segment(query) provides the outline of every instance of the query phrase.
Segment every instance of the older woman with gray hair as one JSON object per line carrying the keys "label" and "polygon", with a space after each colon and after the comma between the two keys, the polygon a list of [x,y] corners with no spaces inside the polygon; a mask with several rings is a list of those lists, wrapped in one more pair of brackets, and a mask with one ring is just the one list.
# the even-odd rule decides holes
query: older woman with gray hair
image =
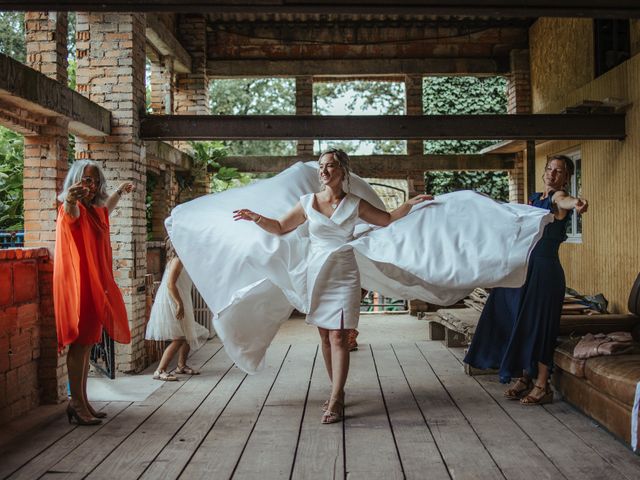
{"label": "older woman with gray hair", "polygon": [[58,210],[53,281],[54,305],[59,351],[68,345],[67,364],[71,397],[67,410],[69,422],[73,419],[80,425],[97,425],[106,414],[97,411],[89,404],[86,391],[90,348],[101,340],[103,327],[112,339],[121,343],[130,343],[130,334],[125,305],[113,275],[109,225],[109,216],[122,196],[135,190],[132,182],[123,182],[114,193],[108,194],[106,178],[99,164],[90,160],[79,160],[73,163],[65,179],[62,192],[58,198],[62,203]]}
{"label": "older woman with gray hair", "polygon": [[386,226],[408,214],[412,206],[433,198],[429,195],[417,195],[390,213],[375,207],[365,200],[349,192],[350,188],[349,157],[343,150],[331,149],[320,154],[318,176],[323,189],[318,193],[303,195],[293,209],[279,219],[269,218],[247,209],[234,210],[234,220],[251,220],[258,226],[271,234],[282,235],[292,231],[305,222],[309,222],[310,250],[307,256],[308,268],[308,284],[313,286],[307,294],[311,296],[310,307],[306,319],[307,323],[317,326],[321,339],[323,357],[332,387],[330,397],[323,407],[322,423],[329,424],[342,420],[344,401],[344,388],[349,368],[348,331],[358,326],[361,293],[360,275],[353,250],[346,244],[353,239],[354,229],[358,218],[376,226]]}

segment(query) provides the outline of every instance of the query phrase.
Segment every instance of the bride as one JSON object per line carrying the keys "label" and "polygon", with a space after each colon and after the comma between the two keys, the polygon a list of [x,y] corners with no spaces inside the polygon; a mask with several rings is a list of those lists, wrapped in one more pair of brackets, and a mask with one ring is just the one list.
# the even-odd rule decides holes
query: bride
{"label": "bride", "polygon": [[[548,211],[520,204],[502,204],[477,193],[466,191],[442,195],[432,200],[429,196],[418,196],[392,213],[384,213],[384,205],[369,185],[348,170],[348,156],[338,149],[322,153],[320,162],[298,163],[276,176],[245,187],[201,197],[176,207],[166,222],[167,231],[190,277],[214,314],[214,326],[230,357],[246,372],[254,373],[262,368],[267,348],[281,325],[295,309],[309,314],[306,320],[319,328],[326,363],[333,387],[326,411],[339,416],[342,391],[348,367],[348,356],[343,352],[345,330],[357,324],[360,286],[394,298],[417,299],[440,305],[449,305],[466,296],[476,287],[517,287],[524,283],[529,253],[553,217]],[[330,414],[323,417],[327,422],[336,418]],[[382,229],[371,225],[389,225]]]}

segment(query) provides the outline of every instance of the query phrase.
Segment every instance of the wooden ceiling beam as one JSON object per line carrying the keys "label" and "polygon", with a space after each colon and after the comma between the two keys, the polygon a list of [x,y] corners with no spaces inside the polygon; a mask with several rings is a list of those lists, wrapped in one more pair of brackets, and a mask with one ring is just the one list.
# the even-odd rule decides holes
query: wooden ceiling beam
{"label": "wooden ceiling beam", "polygon": [[505,74],[509,72],[509,59],[505,57],[493,58],[427,58],[385,59],[338,59],[316,60],[305,59],[291,60],[268,60],[264,59],[208,60],[207,65],[207,71],[210,78],[253,77],[328,76],[340,76],[413,75],[466,75],[485,76]]}
{"label": "wooden ceiling beam", "polygon": [[[454,155],[350,155],[350,167],[353,172],[363,177],[370,178],[406,178],[408,175],[431,170],[461,171],[474,170],[496,170],[500,171],[513,169],[515,164],[513,155],[485,155],[460,154]],[[277,173],[300,161],[316,161],[318,156],[230,156],[221,159],[220,163],[227,167],[233,167],[242,172],[253,173]]]}
{"label": "wooden ceiling beam", "polygon": [[65,117],[69,122],[69,131],[74,134],[85,137],[105,136],[111,133],[111,113],[107,110],[77,92],[37,71],[5,55],[0,54],[0,101],[11,105],[15,108],[28,112],[34,118],[40,118]]}
{"label": "wooden ceiling beam", "polygon": [[625,139],[625,114],[554,114],[514,115],[504,114],[500,115],[436,115],[414,116],[319,116],[309,115],[227,116],[205,115],[148,115],[141,119],[141,137],[146,140],[281,139],[325,139],[329,140],[350,139],[372,140],[413,139],[489,139],[508,140],[513,139],[576,140]]}
{"label": "wooden ceiling beam", "polygon": [[174,70],[178,73],[190,73],[192,68],[192,61],[191,57],[173,34],[160,20],[156,14],[148,14],[146,17],[146,36],[147,40],[160,55],[165,57],[167,56],[172,57],[174,65]]}
{"label": "wooden ceiling beam", "polygon": [[93,0],[33,0],[29,2],[22,0],[0,0],[0,10],[16,10],[51,11],[121,11],[170,12],[193,13],[213,12],[272,13],[347,14],[432,15],[446,15],[531,18],[546,17],[640,18],[640,6],[636,0],[529,0],[525,2],[515,2],[511,0],[409,0],[387,1],[379,0],[361,1],[335,0],[331,1],[309,0],[254,0],[139,0],[135,2],[128,0],[114,0],[97,2]]}

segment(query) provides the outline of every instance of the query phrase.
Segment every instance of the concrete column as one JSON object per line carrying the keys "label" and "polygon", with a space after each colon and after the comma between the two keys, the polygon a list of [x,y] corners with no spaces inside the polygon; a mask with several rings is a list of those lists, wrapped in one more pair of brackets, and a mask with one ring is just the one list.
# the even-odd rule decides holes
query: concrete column
{"label": "concrete column", "polygon": [[[510,53],[510,73],[508,76],[508,114],[528,114],[532,112],[531,101],[531,93],[529,55],[528,50],[512,50]],[[515,203],[523,203],[525,199],[525,163],[523,155],[518,155],[514,169],[509,171],[509,201]]]}
{"label": "concrete column", "polygon": [[[313,80],[311,76],[300,76],[296,78],[296,115],[313,115]],[[300,156],[308,156],[314,154],[313,147],[313,140],[302,139],[297,141],[297,154]]]}
{"label": "concrete column", "polygon": [[[406,97],[405,101],[406,111],[406,115],[423,115],[423,97],[422,76],[414,75],[407,75],[405,78],[405,93]],[[407,155],[422,155],[424,152],[423,140],[407,140]]]}
{"label": "concrete column", "polygon": [[[62,188],[62,184],[68,168],[68,124],[66,120],[53,119],[43,128],[40,136],[24,136],[24,179],[23,183],[25,242],[25,247],[46,247],[52,259],[55,242],[55,226],[58,205],[56,197]],[[46,12],[25,12],[26,64],[62,84],[67,85],[67,49],[68,17],[66,13]],[[51,263],[44,260],[40,293],[39,327],[40,355],[38,362],[38,373],[42,402],[55,403],[66,400],[67,369],[65,352],[59,355],[57,349],[57,337],[52,305]]]}
{"label": "concrete column", "polygon": [[144,336],[145,322],[146,228],[145,202],[146,182],[146,162],[144,145],[139,137],[140,115],[145,106],[145,15],[136,13],[79,13],[77,15],[77,53],[78,59],[77,90],[112,112],[112,133],[109,137],[78,141],[76,145],[76,157],[93,159],[103,164],[111,192],[122,182],[131,180],[136,186],[136,191],[123,197],[116,210],[111,216],[111,236],[113,249],[115,277],[122,292],[127,309],[133,341],[128,345],[117,345],[116,360],[118,371],[138,371],[145,366]]}

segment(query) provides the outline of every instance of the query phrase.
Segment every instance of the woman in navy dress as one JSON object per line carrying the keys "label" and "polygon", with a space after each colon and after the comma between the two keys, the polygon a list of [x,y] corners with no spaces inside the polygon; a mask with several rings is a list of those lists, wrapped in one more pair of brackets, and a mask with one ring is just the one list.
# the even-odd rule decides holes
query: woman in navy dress
{"label": "woman in navy dress", "polygon": [[588,201],[566,194],[567,185],[574,172],[574,164],[567,156],[553,156],[547,162],[543,175],[544,191],[533,194],[528,201],[530,205],[550,210],[555,216],[555,221],[546,226],[542,238],[531,253],[526,281],[521,288],[496,288],[492,290],[481,315],[474,337],[464,361],[474,367],[482,369],[498,368],[501,383],[509,383],[512,377],[522,375],[513,386],[504,392],[506,398],[517,399],[524,405],[551,403],[553,396],[548,382],[551,369],[565,291],[565,278],[558,254],[560,244],[566,240],[566,227],[574,208],[577,213],[587,212]]}

